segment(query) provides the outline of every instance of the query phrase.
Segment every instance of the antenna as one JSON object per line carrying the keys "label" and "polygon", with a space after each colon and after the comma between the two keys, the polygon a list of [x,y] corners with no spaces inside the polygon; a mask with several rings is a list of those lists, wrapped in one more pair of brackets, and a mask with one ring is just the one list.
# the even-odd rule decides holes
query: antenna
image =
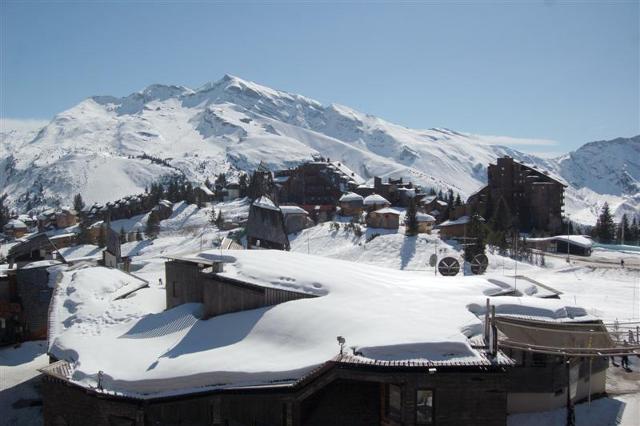
{"label": "antenna", "polygon": [[340,347],[340,354],[342,357],[343,353],[343,349],[346,341],[344,337],[342,336],[337,336],[337,340]]}

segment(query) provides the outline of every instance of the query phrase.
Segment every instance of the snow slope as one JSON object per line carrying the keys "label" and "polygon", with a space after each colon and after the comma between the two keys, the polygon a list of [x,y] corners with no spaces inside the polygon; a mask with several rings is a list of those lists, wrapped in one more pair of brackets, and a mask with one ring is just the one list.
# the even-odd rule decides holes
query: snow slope
{"label": "snow slope", "polygon": [[614,208],[625,202],[631,210],[639,205],[624,199],[638,178],[636,167],[627,167],[627,184],[623,187],[609,183],[605,168],[593,175],[583,166],[592,155],[605,159],[616,158],[612,168],[629,159],[626,147],[634,141],[615,143],[623,148],[577,151],[561,161],[543,159],[496,144],[509,142],[509,138],[465,134],[446,129],[412,130],[340,105],[324,106],[311,99],[273,89],[227,75],[195,90],[180,86],[152,85],[141,91],[122,98],[103,96],[92,97],[59,114],[37,133],[4,131],[0,140],[0,185],[9,196],[9,203],[26,205],[27,195],[34,205],[52,205],[58,202],[69,203],[75,193],[81,193],[87,202],[103,202],[141,191],[160,176],[177,173],[186,175],[189,179],[202,181],[216,173],[255,169],[262,162],[272,169],[289,167],[318,155],[341,161],[366,179],[372,179],[373,175],[403,177],[423,185],[457,191],[466,196],[478,189],[486,180],[486,166],[500,156],[510,155],[517,159],[570,177],[575,186],[568,189],[566,210],[578,213],[575,217],[591,223],[601,200],[600,194],[610,194],[608,199]]}

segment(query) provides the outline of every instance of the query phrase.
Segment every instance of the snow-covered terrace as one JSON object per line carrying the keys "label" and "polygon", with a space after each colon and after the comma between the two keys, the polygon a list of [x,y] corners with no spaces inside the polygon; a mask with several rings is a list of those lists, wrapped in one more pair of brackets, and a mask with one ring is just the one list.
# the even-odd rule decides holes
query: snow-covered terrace
{"label": "snow-covered terrace", "polygon": [[[147,398],[220,388],[293,384],[338,354],[337,336],[345,336],[347,353],[357,350],[362,363],[411,362],[420,364],[487,365],[486,355],[471,346],[468,338],[481,332],[482,309],[487,298],[501,288],[481,277],[437,278],[426,272],[396,270],[291,252],[258,250],[225,252],[222,276],[256,285],[314,294],[320,297],[291,301],[274,306],[227,314],[200,321],[202,305],[189,303],[164,312],[164,298],[159,289],[143,288],[125,299],[115,300],[122,287],[132,285],[131,277],[118,271],[95,267],[64,274],[58,285],[52,308],[55,318],[49,353],[72,364],[71,382],[96,389],[99,371],[103,371],[102,384],[104,392]],[[532,315],[554,319],[571,316],[575,318],[585,311],[567,306],[564,301],[524,298],[500,298],[498,310],[514,315]],[[205,264],[221,260],[219,249],[184,257]]]}

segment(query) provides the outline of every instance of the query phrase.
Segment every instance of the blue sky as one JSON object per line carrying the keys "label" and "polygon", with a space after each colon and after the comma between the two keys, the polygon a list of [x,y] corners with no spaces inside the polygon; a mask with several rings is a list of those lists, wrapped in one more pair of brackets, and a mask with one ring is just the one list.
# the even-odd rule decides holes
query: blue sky
{"label": "blue sky", "polygon": [[104,94],[123,96],[153,83],[180,84],[194,88],[229,73],[279,89],[299,93],[326,103],[340,103],[412,128],[446,127],[465,132],[552,140],[556,144],[518,147],[529,151],[566,152],[588,141],[640,134],[640,9],[638,1],[608,3],[535,1],[435,3],[287,2],[255,3],[170,2],[40,1],[1,1],[1,69],[0,118],[48,119],[91,95]]}

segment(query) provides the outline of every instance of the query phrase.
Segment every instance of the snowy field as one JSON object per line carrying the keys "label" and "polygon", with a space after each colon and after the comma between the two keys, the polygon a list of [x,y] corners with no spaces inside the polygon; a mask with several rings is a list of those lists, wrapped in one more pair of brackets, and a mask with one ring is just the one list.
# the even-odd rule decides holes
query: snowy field
{"label": "snowy field", "polygon": [[[405,236],[402,231],[375,230],[362,227],[363,233],[360,237],[342,225],[338,231],[325,223],[290,236],[292,252],[324,256],[356,263],[388,268],[391,277],[394,270],[403,270],[410,274],[419,274],[425,285],[430,282],[434,269],[428,265],[429,257],[435,252],[440,256],[460,256],[459,247],[439,240],[435,235]],[[158,314],[164,309],[164,268],[165,256],[189,254],[214,247],[227,234],[208,224],[212,207],[199,208],[178,203],[171,218],[161,223],[161,236],[153,241],[130,242],[123,246],[123,252],[133,256],[132,269],[136,275],[149,282],[150,286],[125,301],[129,308],[109,313],[109,324],[125,330],[129,315]],[[634,269],[588,264],[576,260],[568,265],[564,259],[547,256],[545,268],[521,262],[517,263],[517,274],[532,279],[562,292],[561,301],[569,305],[582,306],[588,314],[597,316],[609,321],[640,321],[640,271]],[[47,364],[46,342],[30,342],[16,349],[8,348],[0,350],[0,410],[11,415],[0,418],[0,424],[41,424],[36,369]],[[580,404],[577,409],[577,425],[638,425],[640,417],[640,389],[634,387],[640,367],[636,361],[632,366],[634,373],[616,372],[609,381],[609,391],[614,397],[595,400],[590,404]],[[515,278],[516,264],[513,260],[489,253],[490,265],[486,277],[515,286],[526,295],[536,291],[527,280]],[[510,416],[508,425],[564,425],[564,410],[550,412]],[[248,206],[246,202],[235,202],[212,206],[216,210],[221,207],[226,218],[247,216]],[[95,257],[99,252],[95,246],[79,246],[66,249],[65,256],[74,258]],[[640,261],[640,256],[628,251],[605,250],[598,249],[595,253],[613,259],[620,255],[631,256],[631,261]],[[140,217],[116,224],[130,231],[140,227],[144,220]],[[121,282],[112,291],[125,291],[127,284]],[[101,288],[113,286],[113,280],[98,284]],[[447,278],[438,277],[434,282],[446,282]],[[177,339],[181,334],[178,329],[172,336]],[[92,327],[91,323],[81,327]]]}

